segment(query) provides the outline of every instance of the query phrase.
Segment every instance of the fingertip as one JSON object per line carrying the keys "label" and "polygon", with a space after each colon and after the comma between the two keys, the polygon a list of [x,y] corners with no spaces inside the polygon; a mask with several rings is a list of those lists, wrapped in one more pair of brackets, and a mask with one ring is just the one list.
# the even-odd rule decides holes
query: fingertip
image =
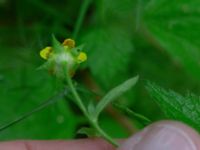
{"label": "fingertip", "polygon": [[71,140],[56,140],[38,141],[28,141],[24,140],[18,141],[0,142],[0,150],[114,150],[114,147],[110,144],[104,140],[95,138],[91,138],[89,139]]}
{"label": "fingertip", "polygon": [[200,139],[199,135],[195,130],[184,124],[176,121],[161,121],[159,122],[153,123],[153,124],[147,127],[143,130],[134,135],[123,143],[119,150],[170,150],[175,150],[179,149],[184,150],[199,150],[200,148]]}

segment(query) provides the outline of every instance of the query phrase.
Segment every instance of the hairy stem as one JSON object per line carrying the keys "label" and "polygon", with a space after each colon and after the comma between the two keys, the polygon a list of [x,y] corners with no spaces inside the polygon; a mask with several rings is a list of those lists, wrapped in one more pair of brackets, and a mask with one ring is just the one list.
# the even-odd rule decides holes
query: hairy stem
{"label": "hairy stem", "polygon": [[70,76],[69,73],[68,74],[65,68],[64,70],[66,73],[66,80],[69,87],[76,102],[79,107],[86,117],[89,118],[89,115],[80,97],[75,88],[73,84]]}
{"label": "hairy stem", "polygon": [[22,121],[31,116],[37,112],[41,111],[42,110],[48,106],[55,103],[56,102],[60,100],[62,100],[62,98],[65,94],[65,90],[47,100],[39,105],[35,108],[29,112],[28,112],[13,120],[0,127],[0,132],[20,122],[21,121]]}
{"label": "hairy stem", "polygon": [[96,123],[94,122],[92,123],[91,121],[91,124],[98,132],[101,136],[109,142],[116,147],[119,147],[119,144],[115,141],[114,141],[112,137],[111,137],[101,129],[102,128],[98,125],[97,121]]}
{"label": "hairy stem", "polygon": [[96,130],[101,136],[112,144],[117,147],[119,146],[117,142],[116,142],[107,134],[102,130],[98,124],[97,119],[98,118],[94,118],[90,116],[80,97],[76,90],[74,86],[71,78],[69,74],[68,72],[67,74],[67,69],[65,69],[66,64],[65,66],[64,64],[63,68],[66,75],[66,80],[70,90],[71,90],[73,96],[75,101],[76,101],[77,105],[79,106],[83,113],[86,117],[90,123],[93,128],[96,129]]}

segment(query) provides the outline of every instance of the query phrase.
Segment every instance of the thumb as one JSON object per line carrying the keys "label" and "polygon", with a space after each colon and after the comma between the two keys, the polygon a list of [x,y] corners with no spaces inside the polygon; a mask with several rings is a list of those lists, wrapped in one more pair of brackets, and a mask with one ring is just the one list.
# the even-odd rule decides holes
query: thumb
{"label": "thumb", "polygon": [[142,131],[136,134],[124,142],[120,148],[117,150],[200,150],[200,137],[198,133],[189,127],[181,123],[172,121],[162,121],[153,124],[147,127]]}

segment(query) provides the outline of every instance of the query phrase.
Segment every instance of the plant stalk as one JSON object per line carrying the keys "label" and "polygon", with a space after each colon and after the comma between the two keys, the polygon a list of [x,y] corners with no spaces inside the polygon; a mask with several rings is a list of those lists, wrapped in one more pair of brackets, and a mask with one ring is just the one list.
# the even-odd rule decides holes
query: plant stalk
{"label": "plant stalk", "polygon": [[76,101],[77,104],[83,113],[88,119],[89,117],[89,115],[80,97],[75,88],[73,84],[70,76],[68,72],[67,73],[65,68],[64,70],[66,73],[66,80],[70,90],[71,90],[73,96]]}
{"label": "plant stalk", "polygon": [[93,128],[94,126],[94,130],[95,128],[96,130],[101,136],[112,144],[116,147],[120,146],[119,145],[118,143],[114,141],[111,137],[102,130],[98,124],[97,120],[93,120],[95,119],[91,117],[88,112],[81,99],[74,86],[72,82],[72,80],[68,72],[65,71],[68,69],[64,69],[64,70],[66,74],[66,80],[70,90],[71,90],[73,96],[77,104],[80,108],[83,113],[86,117],[90,123]]}
{"label": "plant stalk", "polygon": [[31,116],[37,112],[41,111],[42,110],[48,106],[55,103],[56,102],[63,99],[61,98],[64,96],[65,92],[65,90],[60,93],[52,97],[40,104],[35,108],[29,112],[28,112],[13,120],[9,122],[4,125],[0,126],[0,132],[1,132],[6,129],[20,122],[21,121],[22,121]]}
{"label": "plant stalk", "polygon": [[91,121],[91,124],[98,132],[101,136],[101,137],[105,139],[109,142],[116,147],[119,147],[119,144],[117,142],[113,140],[113,138],[108,135],[108,134],[104,132],[100,126],[99,126],[97,122],[93,122],[93,124]]}

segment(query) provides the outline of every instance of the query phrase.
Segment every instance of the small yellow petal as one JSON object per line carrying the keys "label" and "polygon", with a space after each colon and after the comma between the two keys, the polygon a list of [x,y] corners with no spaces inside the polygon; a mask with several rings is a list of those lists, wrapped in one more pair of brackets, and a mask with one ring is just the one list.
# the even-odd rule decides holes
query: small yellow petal
{"label": "small yellow petal", "polygon": [[65,46],[68,46],[70,48],[74,48],[75,46],[75,41],[71,39],[65,39],[63,43],[61,43]]}
{"label": "small yellow petal", "polygon": [[82,52],[81,51],[77,58],[78,62],[81,63],[87,60],[87,57],[86,53]]}
{"label": "small yellow petal", "polygon": [[43,49],[40,51],[40,56],[44,59],[48,59],[49,56],[52,51],[52,47],[47,47]]}

